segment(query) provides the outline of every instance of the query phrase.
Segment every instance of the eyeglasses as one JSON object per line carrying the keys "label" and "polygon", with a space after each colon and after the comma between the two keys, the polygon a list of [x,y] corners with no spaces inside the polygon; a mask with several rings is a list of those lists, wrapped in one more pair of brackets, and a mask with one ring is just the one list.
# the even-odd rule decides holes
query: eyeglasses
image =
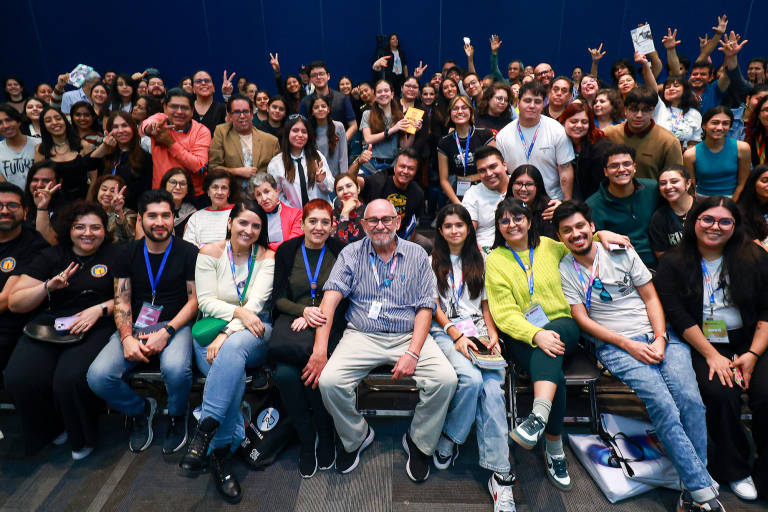
{"label": "eyeglasses", "polygon": [[542,71],[535,73],[535,76],[539,77],[544,76],[550,74],[552,70],[550,69],[551,70]]}
{"label": "eyeglasses", "polygon": [[393,216],[383,216],[385,217],[377,218],[373,217],[364,219],[364,221],[368,224],[369,228],[373,228],[377,227],[380,221],[386,228],[392,225],[397,217]]}
{"label": "eyeglasses", "polygon": [[472,80],[468,82],[465,82],[465,86],[475,86],[479,84],[479,82],[475,79]]}
{"label": "eyeglasses", "polygon": [[630,169],[634,166],[634,162],[630,161],[617,162],[613,163],[607,165],[607,168],[614,171],[618,170],[619,168]]}
{"label": "eyeglasses", "polygon": [[408,84],[404,84],[403,87],[409,89],[414,90],[419,88],[419,86],[418,85]]}
{"label": "eyeglasses", "polygon": [[310,78],[320,78],[325,77],[327,73],[323,71],[321,72],[314,73],[310,75]]}
{"label": "eyeglasses", "polygon": [[12,202],[8,203],[0,203],[0,211],[2,211],[3,207],[7,208],[10,212],[14,212],[18,211],[21,206],[20,203],[15,202]]}
{"label": "eyeglasses", "polygon": [[194,82],[196,84],[211,84],[212,82],[212,80],[208,78],[205,78],[201,79],[195,79]]}
{"label": "eyeglasses", "polygon": [[595,277],[593,285],[594,289],[599,291],[600,293],[599,295],[601,300],[604,302],[609,302],[613,300],[611,296],[604,287],[602,282],[599,277]]}
{"label": "eyeglasses", "polygon": [[169,104],[167,106],[168,110],[175,111],[188,112],[192,109],[187,105]]}
{"label": "eyeglasses", "polygon": [[721,229],[725,231],[731,230],[735,225],[735,220],[732,218],[722,218],[718,220],[710,216],[706,215],[698,218],[699,223],[702,228],[711,228],[716,224]]}
{"label": "eyeglasses", "polygon": [[493,99],[500,103],[505,104],[509,102],[509,99],[506,97],[498,96],[494,96]]}
{"label": "eyeglasses", "polygon": [[76,224],[72,226],[71,231],[77,233],[82,233],[86,232],[89,227],[90,231],[95,233],[100,232],[104,229],[102,225],[92,225],[88,226],[80,224]]}
{"label": "eyeglasses", "polygon": [[643,115],[647,115],[653,113],[654,109],[646,108],[640,109],[636,107],[628,107],[627,109],[629,113],[633,114],[642,113]]}
{"label": "eyeglasses", "polygon": [[232,111],[231,114],[235,117],[246,116],[251,114],[251,111],[249,110],[235,110],[237,111]]}
{"label": "eyeglasses", "polygon": [[508,226],[512,221],[516,225],[522,225],[527,218],[521,214],[517,214],[511,219],[507,217],[503,217],[499,220],[499,224],[504,227]]}
{"label": "eyeglasses", "polygon": [[461,105],[459,106],[455,106],[449,110],[453,113],[456,113],[460,111],[468,111],[471,109],[467,106],[465,105]]}
{"label": "eyeglasses", "polygon": [[175,188],[178,187],[183,188],[187,187],[187,182],[185,181],[169,180],[167,184],[171,186],[171,188]]}
{"label": "eyeglasses", "polygon": [[525,182],[516,181],[512,184],[515,188],[520,189],[525,188],[529,190],[536,188],[536,186],[534,182],[529,182],[525,183]]}
{"label": "eyeglasses", "polygon": [[300,114],[293,114],[289,116],[288,119],[291,120],[298,118],[304,121],[307,121],[307,118],[304,116]]}

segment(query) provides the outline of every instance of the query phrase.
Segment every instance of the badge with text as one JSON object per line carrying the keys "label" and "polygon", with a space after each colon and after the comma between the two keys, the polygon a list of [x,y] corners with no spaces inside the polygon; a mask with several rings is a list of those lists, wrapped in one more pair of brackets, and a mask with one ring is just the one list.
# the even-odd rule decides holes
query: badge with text
{"label": "badge with text", "polygon": [[464,318],[453,324],[464,336],[471,337],[477,337],[479,334],[477,329],[472,318],[468,317]]}
{"label": "badge with text", "polygon": [[145,328],[154,325],[158,322],[163,306],[158,306],[145,302],[144,302],[137,318],[134,324],[134,328]]}
{"label": "badge with text", "polygon": [[459,177],[457,179],[457,187],[456,196],[463,196],[467,193],[473,183],[470,180]]}
{"label": "badge with text", "polygon": [[715,320],[711,318],[703,321],[702,332],[710,343],[727,343],[729,342],[726,324],[724,320]]}
{"label": "badge with text", "polygon": [[541,305],[538,303],[533,303],[530,307],[524,310],[523,312],[525,316],[526,320],[537,327],[542,328],[549,322],[549,320]]}
{"label": "badge with text", "polygon": [[368,314],[368,318],[375,320],[377,320],[381,311],[382,307],[382,303],[377,301],[373,301],[369,310]]}

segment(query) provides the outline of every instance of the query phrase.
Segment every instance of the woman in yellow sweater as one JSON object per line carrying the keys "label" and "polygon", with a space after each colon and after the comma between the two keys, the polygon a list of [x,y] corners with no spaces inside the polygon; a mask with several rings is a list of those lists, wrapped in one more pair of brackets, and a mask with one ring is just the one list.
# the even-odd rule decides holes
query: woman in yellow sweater
{"label": "woman in yellow sweater", "polygon": [[[496,231],[493,249],[486,262],[486,288],[490,309],[504,342],[507,355],[527,371],[534,385],[533,411],[525,421],[509,433],[514,441],[527,449],[532,449],[546,433],[544,448],[549,480],[560,490],[569,491],[572,485],[567,469],[562,443],[562,433],[566,399],[564,375],[562,369],[563,357],[577,346],[580,336],[580,330],[570,314],[570,308],[562,291],[559,262],[569,252],[562,243],[540,236],[532,222],[532,213],[522,200],[507,198],[498,205],[495,216]],[[616,243],[630,246],[628,238],[602,230],[596,237],[605,244]]]}

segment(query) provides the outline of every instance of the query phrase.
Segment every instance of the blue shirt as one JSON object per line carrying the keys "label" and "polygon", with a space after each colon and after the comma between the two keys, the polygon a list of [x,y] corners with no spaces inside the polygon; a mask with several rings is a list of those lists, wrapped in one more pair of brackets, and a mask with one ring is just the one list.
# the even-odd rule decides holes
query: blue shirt
{"label": "blue shirt", "polygon": [[72,106],[77,102],[81,101],[85,101],[91,103],[87,96],[81,88],[72,91],[66,92],[62,95],[61,109],[64,114],[69,114]]}
{"label": "blue shirt", "polygon": [[709,108],[720,105],[721,101],[725,94],[725,92],[720,89],[717,81],[707,84],[704,91],[699,99],[700,103],[699,111],[704,114]]}
{"label": "blue shirt", "polygon": [[[426,251],[417,244],[397,238],[397,247],[392,258],[398,258],[391,286],[384,286],[384,281],[390,273],[392,259],[386,262],[375,252],[369,237],[365,238],[349,245],[342,250],[324,287],[324,291],[335,290],[350,298],[350,304],[346,314],[347,321],[363,332],[379,332],[398,333],[413,332],[416,312],[422,308],[430,308],[433,315],[436,311],[434,280]],[[368,314],[374,301],[380,302],[382,307],[376,320],[369,318]],[[374,259],[378,275],[378,284],[373,272],[370,260],[371,255]]]}

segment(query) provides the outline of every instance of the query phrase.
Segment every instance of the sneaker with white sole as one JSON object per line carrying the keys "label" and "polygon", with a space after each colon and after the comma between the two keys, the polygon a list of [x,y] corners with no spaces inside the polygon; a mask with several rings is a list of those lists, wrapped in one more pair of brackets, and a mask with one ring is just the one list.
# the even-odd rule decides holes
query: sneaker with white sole
{"label": "sneaker with white sole", "polygon": [[57,446],[60,446],[64,444],[68,441],[68,435],[66,431],[63,432],[63,433],[59,435],[56,439],[53,440],[53,444]]}
{"label": "sneaker with white sole", "polygon": [[530,450],[534,448],[539,440],[543,435],[546,424],[543,418],[533,413],[532,412],[525,421],[510,432],[510,435],[513,440],[525,449]]}
{"label": "sneaker with white sole", "polygon": [[430,471],[429,462],[429,456],[421,451],[416,445],[408,431],[403,435],[402,443],[405,450],[408,455],[408,459],[406,465],[406,471],[410,479],[417,483],[425,482],[429,476]]}
{"label": "sneaker with white sole", "polygon": [[709,512],[726,512],[722,504],[718,500],[714,500],[716,504],[714,507],[707,503],[703,504],[700,504],[694,501],[688,491],[683,491],[680,496],[678,502],[677,512],[700,512],[704,511]]}
{"label": "sneaker with white sole", "polygon": [[92,453],[94,449],[93,447],[87,447],[80,451],[72,451],[72,456],[73,460],[79,460],[83,459]]}
{"label": "sneaker with white sole", "polygon": [[153,398],[144,398],[145,406],[143,412],[138,415],[128,417],[130,434],[129,447],[133,452],[140,452],[145,450],[151,445],[153,438],[152,422],[157,408],[157,401]]}
{"label": "sneaker with white sole", "polygon": [[513,494],[513,485],[518,482],[513,474],[511,474],[505,478],[495,472],[488,481],[488,489],[494,501],[494,512],[516,512],[516,507]]}
{"label": "sneaker with white sole", "polygon": [[744,500],[756,500],[758,495],[755,485],[751,476],[738,481],[730,482],[729,484],[734,493],[740,498]]}
{"label": "sneaker with white sole", "polygon": [[[436,449],[433,455],[433,463],[437,469],[444,470],[454,464],[459,455],[459,445],[448,438],[443,434],[441,434],[441,443],[438,443],[438,449]],[[451,445],[451,454],[446,456],[442,455],[439,450],[441,444],[443,440],[443,438],[450,441]]]}
{"label": "sneaker with white sole", "polygon": [[565,454],[552,456],[546,449],[546,442],[543,445],[544,458],[546,463],[547,475],[549,479],[555,487],[562,491],[570,491],[572,488],[572,481],[568,472]]}
{"label": "sneaker with white sole", "polygon": [[336,458],[335,465],[337,471],[343,474],[349,473],[356,468],[359,462],[361,452],[367,448],[372,442],[375,436],[373,429],[368,426],[368,433],[366,437],[358,448],[352,452],[347,452],[342,446]]}

